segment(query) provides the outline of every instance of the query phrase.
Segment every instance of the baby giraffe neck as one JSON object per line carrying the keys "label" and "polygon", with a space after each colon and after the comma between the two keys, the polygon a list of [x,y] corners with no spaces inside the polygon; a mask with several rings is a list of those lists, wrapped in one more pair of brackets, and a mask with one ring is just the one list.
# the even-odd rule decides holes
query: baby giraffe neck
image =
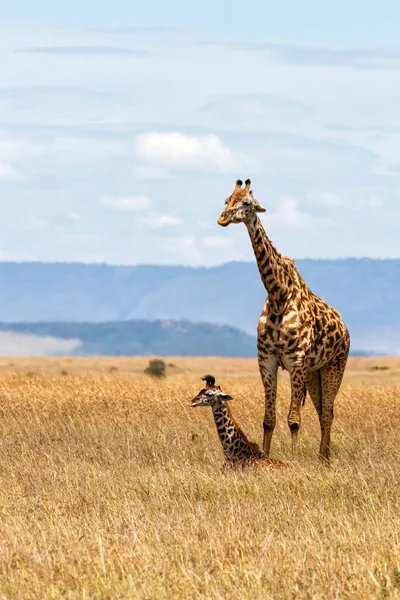
{"label": "baby giraffe neck", "polygon": [[237,426],[233,418],[227,405],[221,402],[213,406],[213,414],[219,438],[226,458],[230,461],[241,460],[253,458],[258,458],[263,455],[257,445],[249,442],[243,432]]}
{"label": "baby giraffe neck", "polygon": [[213,414],[215,423],[217,430],[218,435],[225,452],[225,448],[230,441],[237,432],[235,424],[226,405],[221,402],[213,406]]}

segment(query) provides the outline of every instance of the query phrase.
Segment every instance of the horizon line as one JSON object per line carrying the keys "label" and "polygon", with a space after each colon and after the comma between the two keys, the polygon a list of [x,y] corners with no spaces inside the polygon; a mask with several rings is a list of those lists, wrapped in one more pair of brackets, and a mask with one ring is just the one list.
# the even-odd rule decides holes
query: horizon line
{"label": "horizon line", "polygon": [[[12,260],[0,259],[0,265],[59,265],[105,266],[114,267],[178,267],[192,269],[204,268],[209,269],[218,268],[230,264],[256,264],[255,260],[235,260],[227,261],[210,265],[202,263],[198,264],[168,263],[139,262],[135,263],[129,263],[101,261],[56,260],[53,261],[49,260],[31,259],[19,260]],[[348,256],[346,257],[302,257],[292,259],[295,261],[310,261],[317,262],[321,261],[328,262],[359,261],[399,261],[400,257],[384,257],[362,256]]]}

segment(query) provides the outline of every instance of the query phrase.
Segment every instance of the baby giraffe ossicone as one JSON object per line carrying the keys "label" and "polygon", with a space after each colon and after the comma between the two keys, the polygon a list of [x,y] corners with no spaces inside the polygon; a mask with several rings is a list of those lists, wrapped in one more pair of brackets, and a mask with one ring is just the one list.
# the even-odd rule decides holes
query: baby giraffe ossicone
{"label": "baby giraffe ossicone", "polygon": [[224,393],[219,386],[215,386],[215,378],[211,375],[206,375],[201,379],[206,382],[206,387],[201,390],[191,402],[191,407],[207,406],[211,406],[218,434],[223,450],[225,458],[225,466],[245,465],[251,463],[261,463],[266,466],[279,468],[287,465],[280,461],[272,459],[264,455],[257,444],[249,441],[244,433],[237,424],[234,419],[230,408],[227,404],[228,401],[232,400],[232,396]]}

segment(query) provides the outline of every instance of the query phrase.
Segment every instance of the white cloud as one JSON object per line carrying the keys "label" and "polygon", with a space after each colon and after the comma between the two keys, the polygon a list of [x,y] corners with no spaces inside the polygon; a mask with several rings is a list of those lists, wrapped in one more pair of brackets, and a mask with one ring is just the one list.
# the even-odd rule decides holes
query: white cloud
{"label": "white cloud", "polygon": [[0,261],[5,262],[16,262],[29,261],[34,260],[32,256],[25,253],[13,252],[5,251],[0,249]]}
{"label": "white cloud", "polygon": [[[131,154],[131,144],[124,141],[112,139],[100,139],[92,137],[75,136],[69,132],[69,128],[65,127],[67,134],[57,135],[40,143],[17,137],[11,137],[7,134],[0,131],[0,166],[5,176],[21,179],[23,174],[26,180],[26,172],[50,174],[69,167],[82,169],[90,167],[98,169],[103,168],[111,161],[123,159]],[[35,125],[41,127],[40,122]],[[48,122],[44,127],[50,126]]]}
{"label": "white cloud", "polygon": [[237,153],[223,143],[217,135],[207,135],[199,136],[183,134],[179,132],[166,133],[160,132],[152,132],[143,134],[137,136],[135,142],[135,153],[137,157],[168,169],[187,170],[196,170],[220,173],[236,173],[238,169],[245,169],[250,168],[254,171],[258,170],[258,161],[251,159],[243,154]]}
{"label": "white cloud", "polygon": [[163,245],[166,251],[177,256],[181,264],[200,265],[210,265],[221,264],[227,261],[248,259],[251,247],[248,243],[246,236],[239,242],[238,238],[230,235],[198,236],[187,235],[180,237],[173,237],[166,239]]}
{"label": "white cloud", "polygon": [[11,332],[0,332],[0,356],[39,356],[67,354],[71,354],[83,344],[79,339],[61,339],[49,336],[45,336],[22,334]]}
{"label": "white cloud", "polygon": [[12,139],[4,136],[0,138],[0,159],[13,162],[22,158],[39,156],[42,152],[42,147],[38,145],[22,139]]}
{"label": "white cloud", "polygon": [[31,215],[25,225],[25,229],[33,231],[39,231],[47,229],[50,225],[49,222],[43,219],[38,217],[37,215]]}
{"label": "white cloud", "polygon": [[180,225],[182,222],[182,218],[171,215],[159,213],[150,213],[145,216],[138,219],[139,224],[143,224],[146,228],[153,229],[160,229],[165,227],[174,226]]}
{"label": "white cloud", "polygon": [[42,231],[46,229],[62,229],[69,228],[73,225],[76,225],[80,220],[80,216],[76,211],[72,211],[66,214],[61,214],[57,213],[50,215],[45,218],[39,217],[35,214],[31,215],[25,225],[25,230],[36,231]]}
{"label": "white cloud", "polygon": [[268,215],[268,224],[278,230],[285,231],[292,231],[308,233],[313,233],[317,232],[319,228],[335,225],[333,220],[321,217],[315,216],[303,211],[299,208],[297,199],[291,196],[287,196],[280,199],[275,211]]}
{"label": "white cloud", "polygon": [[[28,155],[28,147],[24,150],[25,154],[21,155],[21,162],[25,166],[29,157],[29,166],[35,165],[35,172],[52,173],[69,168],[78,169],[95,169],[96,177],[111,163],[129,157],[131,145],[124,141],[112,139],[104,139],[93,137],[85,137],[71,133],[70,126],[65,126],[66,133],[53,137],[40,146],[34,146],[32,150],[32,156]],[[43,127],[39,123],[34,126]],[[0,160],[1,158],[1,144],[0,146]],[[47,123],[44,128],[50,127]],[[56,130],[61,128],[54,126]],[[71,126],[72,132],[75,126]]]}
{"label": "white cloud", "polygon": [[99,204],[106,208],[117,211],[131,211],[135,212],[138,211],[147,210],[152,204],[152,200],[148,196],[142,195],[138,195],[115,197],[104,195],[99,198]]}
{"label": "white cloud", "polygon": [[22,174],[16,169],[12,166],[8,164],[4,163],[0,163],[0,181],[7,182],[15,182],[22,181],[24,178]]}
{"label": "white cloud", "polygon": [[25,178],[20,164],[27,160],[30,160],[41,155],[42,151],[41,147],[23,139],[13,139],[0,132],[0,181],[9,182],[16,182],[23,181]]}
{"label": "white cloud", "polygon": [[196,240],[194,236],[187,235],[187,236],[169,238],[165,241],[164,246],[165,250],[172,253],[172,254],[180,256],[184,255],[186,259],[186,262],[192,262],[201,261],[202,257],[202,254],[197,247]]}
{"label": "white cloud", "polygon": [[307,193],[305,198],[311,203],[326,207],[345,208],[356,210],[361,210],[366,208],[379,209],[384,206],[384,200],[380,195],[366,192],[365,195],[359,192],[353,193],[335,193],[315,190]]}

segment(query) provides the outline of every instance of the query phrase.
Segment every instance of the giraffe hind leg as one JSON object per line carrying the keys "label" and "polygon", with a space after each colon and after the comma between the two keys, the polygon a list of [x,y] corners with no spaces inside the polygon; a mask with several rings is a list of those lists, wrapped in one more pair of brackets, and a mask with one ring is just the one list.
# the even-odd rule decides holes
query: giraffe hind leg
{"label": "giraffe hind leg", "polygon": [[[317,413],[321,429],[321,438],[322,436],[322,427],[321,423],[322,407],[322,389],[321,374],[321,370],[317,370],[307,374],[307,389]],[[321,453],[321,447],[320,450]]]}
{"label": "giraffe hind leg", "polygon": [[322,406],[322,394],[321,375],[320,370],[316,370],[307,374],[307,389],[318,415],[319,420],[321,416]]}
{"label": "giraffe hind leg", "polygon": [[334,403],[342,381],[347,361],[349,350],[348,343],[341,352],[330,362],[323,367],[320,372],[321,374],[322,400],[320,420],[321,430],[321,439],[319,456],[322,461],[329,464],[330,454],[330,442],[331,428],[333,420],[334,408]]}

